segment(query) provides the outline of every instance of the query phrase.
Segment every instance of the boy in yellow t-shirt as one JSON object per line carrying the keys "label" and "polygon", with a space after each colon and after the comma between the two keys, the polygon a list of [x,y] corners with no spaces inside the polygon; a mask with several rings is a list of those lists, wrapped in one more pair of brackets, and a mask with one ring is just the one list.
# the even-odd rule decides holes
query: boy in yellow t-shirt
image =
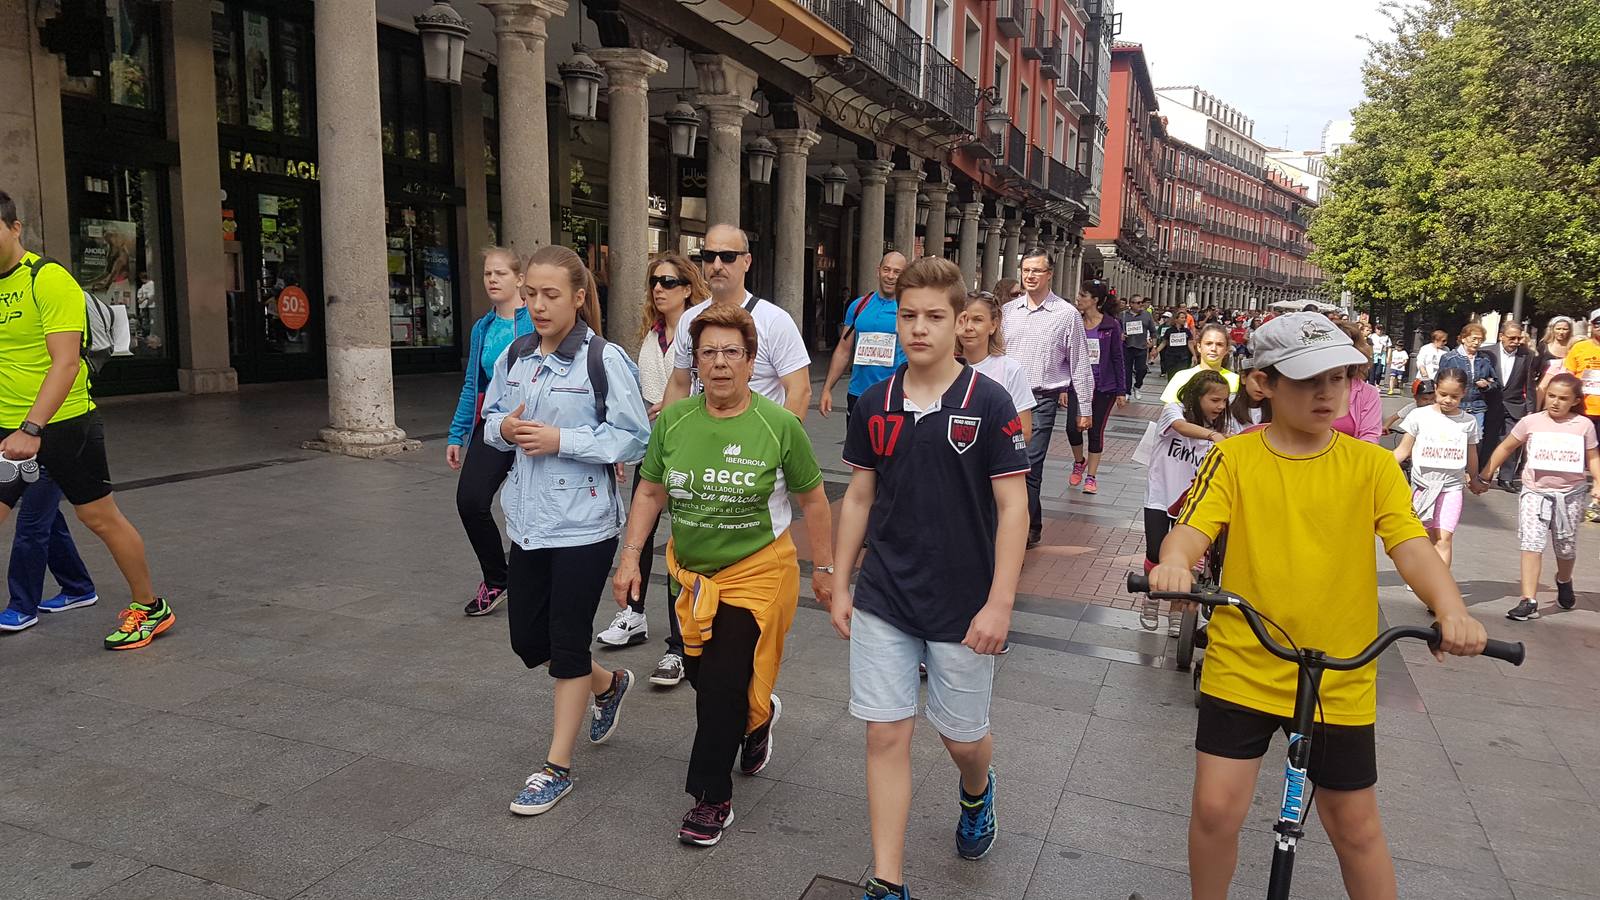
{"label": "boy in yellow t-shirt", "polygon": [[[1375,535],[1402,575],[1438,618],[1442,652],[1473,656],[1484,649],[1486,631],[1467,612],[1458,589],[1412,510],[1407,480],[1386,449],[1335,433],[1330,424],[1345,412],[1352,371],[1368,361],[1342,332],[1317,313],[1283,315],[1262,326],[1249,340],[1256,367],[1248,377],[1273,405],[1273,422],[1266,429],[1234,436],[1216,445],[1202,462],[1177,524],[1162,544],[1159,564],[1150,574],[1153,591],[1189,591],[1193,564],[1226,527],[1229,539],[1221,584],[1279,623],[1298,645],[1352,657],[1378,633]],[[1259,767],[1273,733],[1291,723],[1297,679],[1296,665],[1271,656],[1257,641],[1241,617],[1224,611],[1211,621],[1196,740],[1197,762],[1189,840],[1192,895],[1196,900],[1226,900],[1237,857],[1238,834],[1250,807]],[[1375,752],[1376,684],[1374,666],[1353,672],[1326,672],[1308,772],[1320,816],[1340,859],[1347,892],[1353,900],[1396,897],[1395,875],[1377,812]]]}

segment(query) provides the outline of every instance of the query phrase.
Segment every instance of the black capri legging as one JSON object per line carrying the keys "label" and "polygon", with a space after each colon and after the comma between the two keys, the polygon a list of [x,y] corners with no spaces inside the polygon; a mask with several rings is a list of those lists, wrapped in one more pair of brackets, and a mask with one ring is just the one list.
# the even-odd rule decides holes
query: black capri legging
{"label": "black capri legging", "polygon": [[[1098,454],[1104,451],[1104,431],[1110,414],[1118,395],[1108,392],[1098,392],[1093,395],[1091,425],[1088,431],[1088,452]],[[1070,445],[1076,448],[1084,444],[1084,436],[1077,424],[1077,420],[1080,415],[1075,392],[1071,400],[1069,413],[1066,424],[1067,435]]]}

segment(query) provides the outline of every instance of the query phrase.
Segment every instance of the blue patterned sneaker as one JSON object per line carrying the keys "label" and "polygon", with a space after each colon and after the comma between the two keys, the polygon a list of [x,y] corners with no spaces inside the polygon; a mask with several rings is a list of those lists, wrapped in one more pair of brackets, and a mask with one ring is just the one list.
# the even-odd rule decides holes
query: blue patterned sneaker
{"label": "blue patterned sneaker", "polygon": [[998,828],[994,808],[994,774],[992,766],[988,773],[988,781],[984,794],[980,797],[969,800],[963,788],[959,786],[961,813],[957,828],[956,837],[958,853],[964,859],[975,860],[984,857],[991,848]]}
{"label": "blue patterned sneaker", "polygon": [[40,612],[49,613],[55,613],[95,605],[99,599],[96,593],[79,596],[74,596],[63,592],[54,597],[41,601],[39,608]]}
{"label": "blue patterned sneaker", "polygon": [[875,877],[868,881],[861,900],[911,900],[909,887],[903,884],[895,889]]}
{"label": "blue patterned sneaker", "polygon": [[609,696],[602,700],[598,696],[592,710],[593,718],[591,724],[589,740],[594,744],[602,744],[610,738],[615,731],[620,721],[620,710],[624,697],[634,682],[634,677],[630,670],[620,669],[613,673],[612,687],[606,692]]}
{"label": "blue patterned sneaker", "polygon": [[525,816],[539,815],[554,807],[573,787],[570,771],[558,772],[551,766],[547,765],[527,779],[524,787],[512,801],[509,808],[512,813]]}

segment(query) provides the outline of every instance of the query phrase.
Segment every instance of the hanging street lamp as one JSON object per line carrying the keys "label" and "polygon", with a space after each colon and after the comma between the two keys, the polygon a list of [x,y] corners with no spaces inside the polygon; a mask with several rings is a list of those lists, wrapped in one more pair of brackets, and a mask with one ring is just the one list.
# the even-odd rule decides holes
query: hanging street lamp
{"label": "hanging street lamp", "polygon": [[667,112],[664,117],[669,127],[669,144],[672,155],[680,157],[694,157],[700,122],[700,114],[686,101],[681,100]]}
{"label": "hanging street lamp", "polygon": [[770,183],[777,152],[776,146],[763,135],[759,135],[746,146],[745,151],[747,156],[748,174],[752,184],[766,184]]}
{"label": "hanging street lamp", "polygon": [[580,44],[573,44],[574,56],[557,67],[563,86],[569,118],[582,121],[592,121],[596,119],[599,87],[603,77],[603,70],[587,52],[587,48]]}
{"label": "hanging street lamp", "polygon": [[451,6],[448,0],[438,0],[422,14],[413,17],[413,21],[422,43],[426,80],[448,84],[460,84],[466,39],[472,30],[464,17]]}
{"label": "hanging street lamp", "polygon": [[822,194],[824,203],[831,206],[843,206],[848,175],[842,168],[835,164],[825,171],[821,177],[823,184]]}

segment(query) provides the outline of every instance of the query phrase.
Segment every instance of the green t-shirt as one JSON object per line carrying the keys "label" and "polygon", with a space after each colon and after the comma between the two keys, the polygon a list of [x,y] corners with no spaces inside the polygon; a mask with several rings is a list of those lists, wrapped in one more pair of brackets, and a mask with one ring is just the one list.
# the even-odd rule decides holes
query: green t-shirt
{"label": "green t-shirt", "polygon": [[[45,335],[73,331],[81,336],[87,325],[83,290],[65,268],[54,263],[39,270],[36,280],[30,264],[40,257],[30,251],[14,268],[0,277],[0,428],[17,429],[35,402],[51,363]],[[88,391],[88,368],[81,365],[72,387],[51,423],[81,416],[95,408]]]}
{"label": "green t-shirt", "polygon": [[664,409],[657,418],[640,472],[643,479],[666,486],[675,550],[682,566],[708,577],[771,544],[792,522],[789,491],[804,492],[815,488],[823,478],[802,422],[782,406],[754,392],[749,409],[733,418],[715,418],[707,412],[704,394],[684,399]]}

